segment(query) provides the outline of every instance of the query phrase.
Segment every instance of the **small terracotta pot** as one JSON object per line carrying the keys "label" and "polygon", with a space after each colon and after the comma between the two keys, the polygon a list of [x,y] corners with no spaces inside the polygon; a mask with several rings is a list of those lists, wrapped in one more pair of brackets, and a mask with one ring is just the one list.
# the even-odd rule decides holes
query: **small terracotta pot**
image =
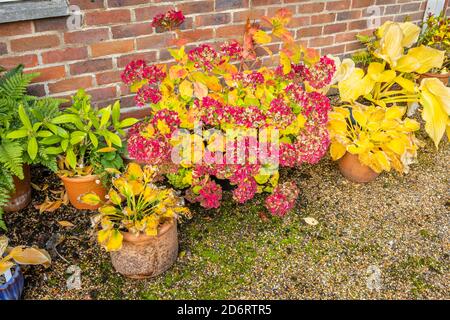
{"label": "small terracotta pot", "polygon": [[127,277],[135,279],[143,279],[158,276],[170,268],[176,260],[178,255],[178,247],[177,224],[176,219],[166,223],[159,228],[157,236],[148,236],[144,234],[135,235],[127,232],[122,232],[123,236],[123,244],[121,250],[110,253],[112,263],[116,271]]}
{"label": "small terracotta pot", "polygon": [[365,183],[370,182],[376,179],[379,174],[374,171],[369,167],[360,163],[358,156],[347,152],[340,160],[339,158],[338,164],[340,171],[344,177],[353,182],[361,183]]}
{"label": "small terracotta pot", "polygon": [[428,78],[436,78],[440,80],[445,86],[447,86],[449,82],[450,73],[441,74],[433,73],[425,73],[421,75],[419,79],[419,84],[423,79]]}
{"label": "small terracotta pot", "polygon": [[31,189],[31,179],[30,168],[28,164],[23,166],[24,179],[22,180],[15,176],[13,177],[15,188],[15,192],[11,196],[10,200],[7,205],[3,208],[5,212],[13,212],[18,211],[26,207],[30,203],[32,190]]}
{"label": "small terracotta pot", "polygon": [[101,183],[97,175],[88,175],[90,176],[85,176],[69,177],[59,176],[63,182],[69,197],[70,202],[75,208],[79,209],[94,210],[98,209],[102,205],[93,206],[80,202],[79,197],[84,194],[92,192],[98,195],[103,200],[105,200],[105,195],[107,194],[107,190],[105,188]]}

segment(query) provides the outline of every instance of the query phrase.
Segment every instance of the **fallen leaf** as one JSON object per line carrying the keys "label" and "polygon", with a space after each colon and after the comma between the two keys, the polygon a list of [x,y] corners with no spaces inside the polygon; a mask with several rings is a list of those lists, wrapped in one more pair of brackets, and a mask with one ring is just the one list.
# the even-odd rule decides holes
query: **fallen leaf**
{"label": "fallen leaf", "polygon": [[63,221],[58,221],[58,225],[59,224],[63,227],[70,228],[74,227],[74,224],[68,221],[62,220]]}
{"label": "fallen leaf", "polygon": [[302,219],[309,225],[314,226],[318,224],[318,221],[316,219],[309,217]]}
{"label": "fallen leaf", "polygon": [[35,208],[39,210],[41,212],[39,213],[48,212],[53,212],[61,207],[62,203],[62,201],[60,200],[52,201],[47,197],[45,201],[41,204],[39,205],[35,205]]}
{"label": "fallen leaf", "polygon": [[263,222],[265,222],[269,221],[269,219],[264,212],[261,211],[257,214],[259,214],[259,216]]}

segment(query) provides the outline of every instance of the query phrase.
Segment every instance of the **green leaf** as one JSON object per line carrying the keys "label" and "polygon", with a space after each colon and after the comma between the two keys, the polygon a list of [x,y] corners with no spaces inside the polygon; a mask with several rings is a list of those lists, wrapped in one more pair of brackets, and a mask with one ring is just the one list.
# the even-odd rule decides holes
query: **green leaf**
{"label": "green leaf", "polygon": [[62,140],[61,137],[54,135],[49,137],[48,137],[41,140],[40,143],[41,144],[46,145],[50,145],[58,143]]}
{"label": "green leaf", "polygon": [[117,135],[111,132],[108,131],[104,132],[105,141],[109,142],[108,141],[115,145],[120,147],[122,146],[122,142],[121,138]]}
{"label": "green leaf", "polygon": [[64,129],[60,127],[50,123],[47,124],[48,129],[49,129],[55,134],[59,136],[64,139],[68,139],[69,137],[69,133]]}
{"label": "green leaf", "polygon": [[54,136],[52,132],[47,130],[41,130],[43,131],[39,131],[37,134],[38,137],[45,138],[53,137]]}
{"label": "green leaf", "polygon": [[28,130],[26,129],[18,129],[20,130],[13,131],[9,133],[6,137],[9,139],[18,139],[23,138],[27,136],[28,136]]}
{"label": "green leaf", "polygon": [[49,147],[45,149],[45,153],[49,155],[57,155],[62,153],[63,151],[64,150],[60,147]]}
{"label": "green leaf", "polygon": [[38,145],[37,141],[35,137],[33,137],[29,139],[28,144],[27,151],[31,159],[32,160],[34,160],[36,158],[38,150]]}
{"label": "green leaf", "polygon": [[61,148],[64,150],[62,151],[66,151],[69,145],[69,140],[67,139],[65,139],[61,141]]}
{"label": "green leaf", "polygon": [[75,124],[75,123],[80,121],[79,117],[77,115],[71,114],[64,114],[53,118],[51,122],[54,124],[60,124],[71,123]]}
{"label": "green leaf", "polygon": [[77,161],[76,156],[74,152],[72,147],[69,147],[66,152],[66,158],[67,162],[72,169],[75,169],[76,167]]}
{"label": "green leaf", "polygon": [[92,141],[92,143],[95,149],[96,148],[98,147],[98,140],[95,134],[91,132],[88,133],[91,143]]}
{"label": "green leaf", "polygon": [[115,126],[119,121],[120,119],[120,101],[116,101],[113,106],[112,109],[112,121]]}
{"label": "green leaf", "polygon": [[101,110],[101,116],[100,127],[103,128],[107,126],[109,122],[111,115],[111,108],[109,105],[108,107]]}
{"label": "green leaf", "polygon": [[121,128],[124,128],[129,127],[139,122],[139,120],[135,118],[127,118],[123,120],[119,123],[119,127]]}
{"label": "green leaf", "polygon": [[70,138],[70,143],[73,145],[75,145],[83,141],[85,138],[87,134],[85,132],[77,131],[73,131]]}
{"label": "green leaf", "polygon": [[21,121],[25,127],[26,128],[30,130],[32,129],[32,125],[30,120],[23,106],[24,105],[19,105],[18,111],[19,117]]}

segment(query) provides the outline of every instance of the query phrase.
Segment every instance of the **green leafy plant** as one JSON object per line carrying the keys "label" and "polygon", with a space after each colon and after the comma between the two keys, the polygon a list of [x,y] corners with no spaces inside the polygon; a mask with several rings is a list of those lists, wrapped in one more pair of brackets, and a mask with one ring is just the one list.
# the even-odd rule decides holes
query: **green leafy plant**
{"label": "green leafy plant", "polygon": [[125,134],[124,129],[136,123],[139,120],[132,118],[120,120],[120,104],[118,101],[112,106],[100,109],[94,108],[91,104],[90,96],[83,90],[79,90],[73,99],[73,105],[65,110],[60,116],[52,119],[51,126],[55,135],[45,138],[45,143],[53,144],[57,146],[54,151],[62,154],[59,163],[59,174],[69,176],[89,175],[94,173],[102,176],[109,171],[105,169],[112,169],[117,170],[123,168],[123,161],[121,157],[123,144],[122,143],[122,138]]}
{"label": "green leafy plant", "polygon": [[59,104],[64,100],[50,99],[40,99],[26,94],[27,87],[38,74],[23,74],[23,66],[20,65],[0,76],[0,228],[6,228],[2,219],[3,207],[7,204],[14,189],[13,176],[24,179],[23,164],[42,164],[56,171],[56,156],[41,143],[43,137],[52,134],[48,130],[47,125],[59,112]]}

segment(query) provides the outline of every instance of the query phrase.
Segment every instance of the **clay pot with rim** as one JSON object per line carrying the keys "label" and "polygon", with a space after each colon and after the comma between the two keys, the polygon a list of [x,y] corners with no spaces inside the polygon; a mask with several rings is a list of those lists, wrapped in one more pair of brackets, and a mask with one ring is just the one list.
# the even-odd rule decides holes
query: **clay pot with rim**
{"label": "clay pot with rim", "polygon": [[338,166],[343,176],[349,180],[353,182],[360,183],[365,183],[370,182],[376,179],[380,175],[369,167],[360,163],[358,155],[354,155],[348,152],[342,157],[338,161]]}
{"label": "clay pot with rim", "polygon": [[105,202],[105,196],[107,193],[107,191],[100,181],[98,175],[88,175],[86,176],[79,176],[71,177],[59,176],[63,182],[69,198],[70,203],[77,209],[86,210],[94,210],[98,209],[102,205],[93,206],[83,203],[79,199],[83,194],[90,193],[95,193]]}
{"label": "clay pot with rim", "polygon": [[436,78],[442,82],[445,86],[448,86],[449,81],[450,73],[441,74],[437,73],[425,73],[421,75],[420,74],[419,83],[424,79],[427,78]]}
{"label": "clay pot with rim", "polygon": [[10,197],[9,201],[4,208],[3,208],[5,212],[13,212],[18,211],[26,207],[31,201],[31,192],[32,194],[31,185],[31,179],[30,168],[28,164],[23,166],[24,179],[22,180],[15,176],[13,178],[14,183],[15,187],[15,191]]}
{"label": "clay pot with rim", "polygon": [[123,236],[123,242],[121,250],[110,252],[112,263],[116,271],[127,277],[135,279],[141,279],[155,277],[161,274],[170,268],[176,261],[178,254],[177,220],[173,219],[165,223],[159,227],[157,236],[148,236],[144,234],[140,234],[136,235],[128,232],[121,232]]}

